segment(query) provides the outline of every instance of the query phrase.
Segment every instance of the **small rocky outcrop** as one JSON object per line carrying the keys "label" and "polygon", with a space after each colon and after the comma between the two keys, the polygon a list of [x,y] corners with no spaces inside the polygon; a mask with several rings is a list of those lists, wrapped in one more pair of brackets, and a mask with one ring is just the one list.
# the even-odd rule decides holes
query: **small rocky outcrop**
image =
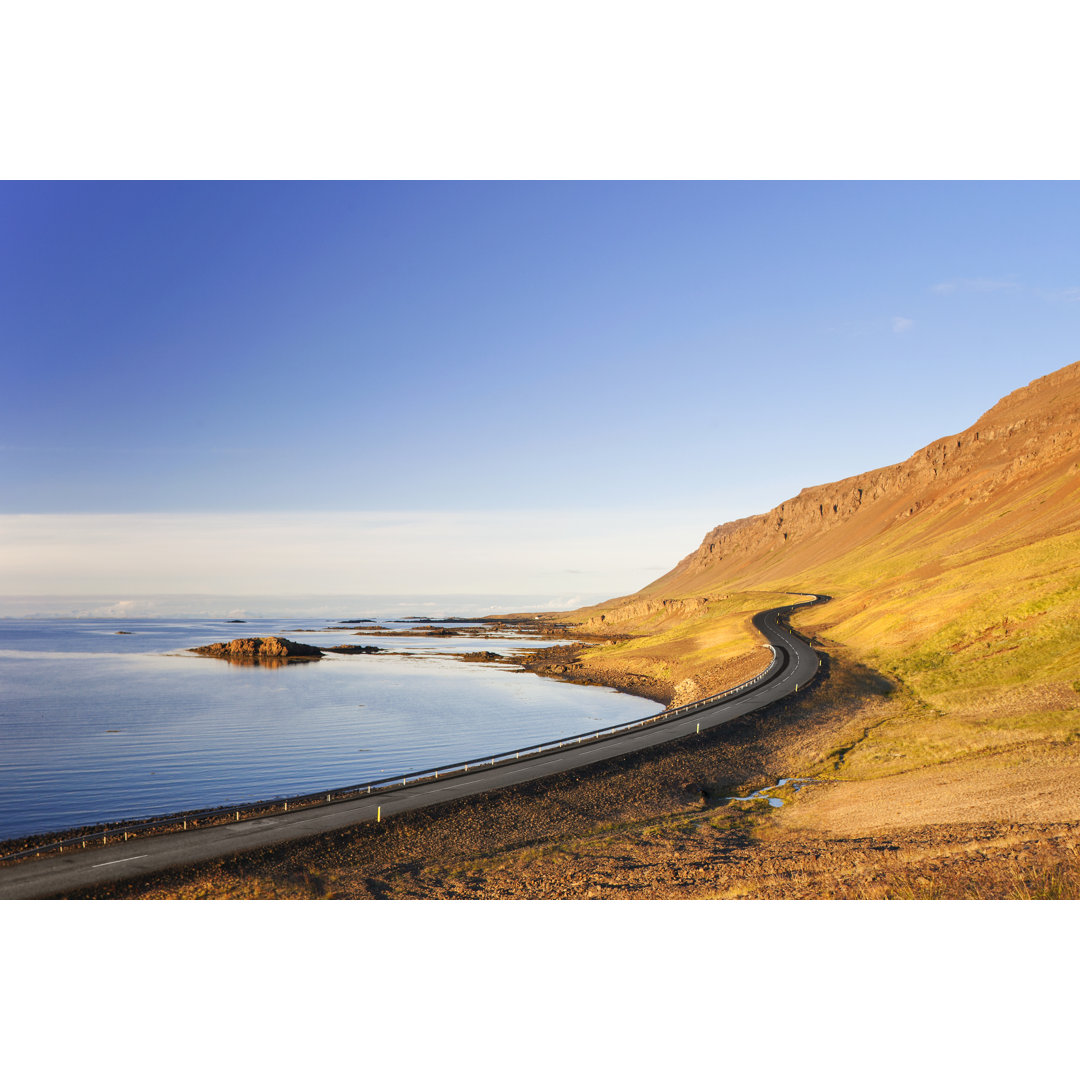
{"label": "small rocky outcrop", "polygon": [[322,656],[322,650],[316,647],[296,642],[280,637],[267,637],[265,638],[247,638],[235,639],[229,642],[220,642],[192,649],[191,651],[200,655],[222,658],[231,662],[252,664],[277,663],[296,660],[314,660]]}
{"label": "small rocky outcrop", "polygon": [[668,707],[675,708],[700,700],[707,696],[705,689],[695,677],[688,677],[675,685],[673,695]]}
{"label": "small rocky outcrop", "polygon": [[346,654],[375,654],[383,651],[381,648],[369,645],[347,645],[328,646],[322,651]]}

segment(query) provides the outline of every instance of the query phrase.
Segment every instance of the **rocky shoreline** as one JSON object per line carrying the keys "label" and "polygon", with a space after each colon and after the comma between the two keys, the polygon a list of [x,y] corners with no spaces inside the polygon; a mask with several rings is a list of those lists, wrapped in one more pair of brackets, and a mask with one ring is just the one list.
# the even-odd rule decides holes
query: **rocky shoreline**
{"label": "rocky shoreline", "polygon": [[795,807],[838,784],[830,778],[833,749],[856,735],[866,720],[852,703],[878,692],[847,670],[830,671],[827,663],[820,680],[796,701],[781,702],[718,729],[556,776],[284,845],[73,895],[77,898],[603,899],[616,898],[1010,898],[1080,896],[1080,822],[928,825],[846,837],[825,836],[783,827],[787,807],[771,808],[766,800],[733,804],[728,797],[749,794],[815,761],[819,781],[790,796]]}
{"label": "rocky shoreline", "polygon": [[[718,729],[564,774],[292,843],[76,894],[71,898],[287,898],[420,899],[760,898],[1080,898],[1080,822],[968,822],[887,828],[844,836],[821,834],[800,824],[803,811],[847,787],[838,766],[890,692],[881,679],[824,654],[821,676],[806,692]],[[791,775],[815,777],[803,790],[780,789],[785,806],[773,808],[766,799],[734,802]],[[576,679],[573,646],[536,650],[538,667],[571,667],[551,677]]]}
{"label": "rocky shoreline", "polygon": [[[393,650],[370,645],[311,646],[278,636],[261,638],[242,638],[190,648],[187,652],[242,665],[273,667],[291,663],[314,662],[327,653],[350,655],[400,655]],[[616,689],[625,688],[578,672],[575,659],[587,645],[582,643],[570,646],[549,646],[530,650],[522,656],[508,656],[484,649],[473,652],[439,654],[470,663],[516,665],[539,675],[587,685],[608,685]],[[126,819],[0,840],[0,856],[68,840],[75,842],[106,829],[140,828],[142,834],[158,817]],[[436,632],[426,636],[451,637],[502,637],[510,626],[526,629],[531,636],[566,638],[573,632],[567,627],[538,626],[530,619],[500,620],[479,635],[475,629],[447,629],[444,634],[439,627],[423,626],[418,628],[421,633]],[[410,636],[413,632],[385,631],[385,637]],[[177,811],[160,816],[164,822],[176,817]],[[652,697],[627,686],[624,691]],[[204,813],[201,808],[188,808],[193,813]],[[293,801],[299,804],[304,799],[301,795]],[[575,635],[585,639],[592,635]],[[363,620],[347,620],[354,624]]]}
{"label": "rocky shoreline", "polygon": [[643,674],[623,672],[614,669],[602,670],[586,666],[582,660],[589,647],[585,642],[570,645],[552,646],[530,650],[518,659],[524,669],[535,674],[581,685],[609,687],[618,691],[649,699],[667,707],[674,695],[674,687],[669,683]]}

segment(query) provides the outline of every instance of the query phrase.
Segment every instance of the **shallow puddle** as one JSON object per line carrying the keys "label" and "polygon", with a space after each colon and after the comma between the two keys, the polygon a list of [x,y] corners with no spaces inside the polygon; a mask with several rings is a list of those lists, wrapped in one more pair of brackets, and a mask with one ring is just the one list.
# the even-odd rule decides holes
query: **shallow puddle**
{"label": "shallow puddle", "polygon": [[765,799],[770,807],[777,808],[784,805],[784,800],[778,797],[767,794],[790,784],[793,792],[798,792],[803,785],[815,782],[809,778],[782,778],[777,783],[754,792],[747,796],[742,797],[736,796],[729,796],[724,799],[725,803],[736,801],[744,802]]}

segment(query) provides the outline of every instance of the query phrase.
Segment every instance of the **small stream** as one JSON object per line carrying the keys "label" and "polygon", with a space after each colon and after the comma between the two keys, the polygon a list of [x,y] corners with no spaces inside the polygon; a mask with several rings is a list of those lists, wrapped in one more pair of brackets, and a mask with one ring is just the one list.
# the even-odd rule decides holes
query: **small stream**
{"label": "small stream", "polygon": [[790,784],[793,792],[798,792],[803,785],[816,782],[809,778],[782,778],[777,783],[754,792],[747,796],[742,797],[736,796],[729,796],[724,799],[725,803],[736,801],[752,801],[760,799],[766,799],[770,807],[777,808],[784,805],[784,800],[778,797],[769,795],[769,793]]}

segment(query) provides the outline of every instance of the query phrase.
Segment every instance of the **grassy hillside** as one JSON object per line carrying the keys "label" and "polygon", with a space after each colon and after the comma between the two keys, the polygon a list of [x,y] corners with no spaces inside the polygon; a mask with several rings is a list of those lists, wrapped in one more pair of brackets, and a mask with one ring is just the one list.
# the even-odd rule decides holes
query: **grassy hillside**
{"label": "grassy hillside", "polygon": [[[794,624],[818,640],[835,665],[866,666],[886,676],[894,687],[886,703],[876,699],[857,743],[805,762],[805,769],[829,780],[785,814],[793,824],[856,832],[897,824],[966,820],[1076,820],[1080,815],[1080,392],[1080,364],[1070,366],[1007,397],[967,430],[916,452],[907,462],[806,491],[769,513],[720,527],[668,574],[637,594],[571,616],[594,632],[604,627],[636,635],[631,643],[596,650],[585,660],[598,670],[618,657],[641,658],[668,668],[672,683],[716,689],[743,676],[757,660],[747,615],[787,591],[829,593],[834,602],[802,613]],[[858,728],[859,702],[851,701],[853,725]]]}

